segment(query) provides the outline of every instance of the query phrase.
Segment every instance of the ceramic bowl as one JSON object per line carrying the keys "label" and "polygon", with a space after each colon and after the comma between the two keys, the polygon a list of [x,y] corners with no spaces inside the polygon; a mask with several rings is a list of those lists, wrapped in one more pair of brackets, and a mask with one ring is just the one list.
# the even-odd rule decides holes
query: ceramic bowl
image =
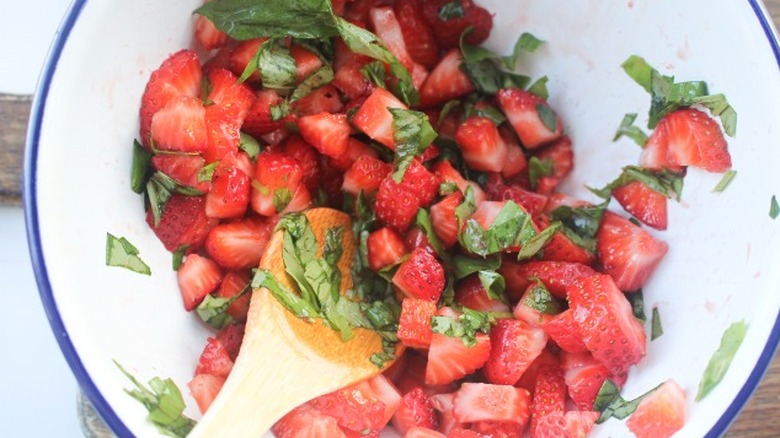
{"label": "ceramic bowl", "polygon": [[[767,13],[758,0],[713,3],[708,0],[628,0],[607,2],[578,0],[484,0],[480,3],[495,13],[495,30],[486,45],[507,54],[519,33],[526,30],[548,42],[539,52],[525,58],[521,69],[535,77],[549,75],[550,102],[560,113],[575,144],[576,165],[564,189],[591,200],[583,185],[600,186],[612,179],[623,165],[636,163],[640,150],[627,140],[611,141],[624,112],[646,113],[649,96],[628,78],[619,65],[634,53],[678,80],[706,79],[712,92],[724,92],[740,116],[736,137],[729,142],[737,177],[724,193],[712,193],[721,176],[690,169],[681,203],[670,203],[669,230],[656,235],[670,244],[671,250],[645,289],[646,308],[659,307],[665,334],[648,345],[647,359],[634,369],[623,393],[629,398],[673,377],[689,394],[687,423],[678,436],[717,436],[723,433],[750,396],[770,362],[780,338],[780,268],[780,224],[768,216],[771,196],[780,193],[780,123],[780,47]],[[74,1],[55,40],[37,91],[27,147],[25,201],[30,246],[41,295],[57,341],[84,391],[109,426],[119,435],[155,436],[158,432],[147,422],[145,409],[123,391],[130,384],[112,362],[116,360],[143,381],[155,376],[170,377],[184,389],[209,333],[193,314],[183,312],[170,257],[144,221],[142,199],[128,188],[132,140],[137,136],[139,101],[149,75],[169,53],[192,45],[192,11],[202,0]],[[700,378],[726,327],[742,319],[749,324],[747,335],[722,383],[703,402],[692,401]],[[154,273],[149,277],[104,265],[106,232],[133,241]],[[624,422],[610,421],[596,428],[592,436],[626,436]],[[199,418],[194,402],[185,394],[188,415]]]}

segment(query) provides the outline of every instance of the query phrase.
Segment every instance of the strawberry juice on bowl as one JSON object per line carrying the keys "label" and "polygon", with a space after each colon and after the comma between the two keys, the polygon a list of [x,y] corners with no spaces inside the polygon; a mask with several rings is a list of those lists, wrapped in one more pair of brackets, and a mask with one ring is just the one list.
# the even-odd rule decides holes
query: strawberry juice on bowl
{"label": "strawberry juice on bowl", "polygon": [[[667,231],[650,233],[670,248],[644,287],[646,313],[658,307],[665,335],[647,343],[646,359],[633,369],[621,393],[629,400],[672,377],[688,395],[685,435],[720,434],[756,385],[776,346],[777,299],[770,293],[777,280],[771,270],[776,230],[767,210],[778,183],[770,177],[774,151],[763,145],[771,143],[778,81],[774,36],[758,4],[731,5],[711,12],[701,21],[686,20],[680,6],[634,3],[614,8],[580,3],[564,8],[522,1],[510,8],[490,1],[481,5],[497,14],[487,47],[502,55],[510,52],[520,32],[526,31],[546,41],[539,50],[522,56],[517,70],[534,78],[548,75],[549,105],[559,114],[575,151],[575,166],[559,190],[592,203],[600,202],[583,187],[603,187],[620,173],[620,167],[636,164],[643,150],[624,138],[612,144],[615,130],[626,112],[638,112],[637,126],[644,126],[649,97],[619,66],[632,55],[640,55],[665,75],[673,75],[677,81],[706,80],[712,92],[723,92],[740,115],[737,135],[728,142],[737,176],[723,193],[711,193],[723,176],[691,168],[686,176],[682,202],[669,202]],[[143,382],[157,375],[171,378],[183,390],[187,415],[198,418],[198,410],[185,388],[211,331],[194,316],[183,311],[175,273],[168,271],[171,259],[145,221],[141,198],[128,190],[129,145],[137,135],[138,103],[151,72],[169,55],[191,44],[192,27],[187,15],[200,4],[157,4],[143,11],[132,5],[97,5],[76,2],[66,22],[38,94],[27,164],[26,202],[31,241],[39,282],[58,340],[88,396],[116,433],[155,434],[157,430],[145,421],[145,410],[122,391],[129,384],[111,361],[116,360]],[[701,376],[727,327],[744,320],[749,328],[735,360],[713,396],[693,402]],[[124,237],[136,247],[154,274],[149,277],[105,266],[106,232]],[[97,37],[102,21],[115,15],[134,19],[117,21],[112,36],[129,36],[116,45]],[[88,175],[100,183],[90,194],[89,205],[101,212],[87,217],[74,211],[87,205],[82,180],[66,175]],[[594,428],[594,435],[627,433],[623,422],[612,420]],[[75,161],[53,144],[81,144],[87,158]],[[723,59],[731,60],[728,65],[749,65],[754,79],[745,84],[742,71],[724,67]],[[84,65],[93,65],[96,79],[85,86],[79,79]],[[63,111],[66,102],[77,102],[81,111]],[[728,40],[720,28],[738,26]],[[136,32],[138,23],[143,21],[145,33]],[[719,57],[713,57],[711,47],[719,47]],[[690,365],[679,370],[679,358]],[[657,35],[649,45],[647,35]],[[613,201],[615,211],[625,214]]]}

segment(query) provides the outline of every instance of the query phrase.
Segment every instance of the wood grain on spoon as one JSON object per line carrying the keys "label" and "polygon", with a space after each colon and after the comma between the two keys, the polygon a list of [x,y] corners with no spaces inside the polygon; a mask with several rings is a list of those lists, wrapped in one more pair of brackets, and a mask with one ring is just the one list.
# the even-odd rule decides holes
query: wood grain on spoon
{"label": "wood grain on spoon", "polygon": [[[243,343],[234,367],[223,388],[190,436],[195,437],[259,437],[287,412],[313,398],[379,374],[381,370],[369,361],[371,354],[382,351],[381,339],[374,331],[354,328],[355,336],[348,342],[343,342],[337,332],[323,325],[320,319],[313,323],[300,319],[289,312],[264,287],[253,291]],[[322,250],[325,232],[332,227],[343,227],[343,253],[338,265],[342,274],[341,293],[351,287],[350,268],[356,248],[349,216],[334,209],[319,208],[305,212]],[[293,290],[297,290],[286,273],[282,258],[283,232],[279,231],[271,238],[259,267],[271,271],[279,283]]]}

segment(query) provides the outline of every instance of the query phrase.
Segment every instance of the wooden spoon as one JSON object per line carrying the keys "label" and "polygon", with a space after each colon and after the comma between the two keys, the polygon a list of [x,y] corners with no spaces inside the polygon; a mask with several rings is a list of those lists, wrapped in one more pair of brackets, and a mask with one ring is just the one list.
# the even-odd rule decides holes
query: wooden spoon
{"label": "wooden spoon", "polygon": [[[233,369],[220,392],[189,437],[259,437],[284,415],[296,407],[311,399],[371,377],[383,371],[369,361],[371,354],[382,351],[382,340],[375,332],[365,329],[354,329],[354,339],[344,343],[337,332],[323,325],[320,319],[313,323],[302,320],[288,311],[264,287],[253,291],[242,345]],[[326,208],[317,208],[305,212],[322,250],[326,230],[333,227],[343,227],[343,253],[338,265],[342,273],[341,289],[342,295],[352,284],[350,269],[356,248],[349,216],[339,211]],[[293,290],[297,290],[286,273],[282,258],[283,230],[273,235],[266,249],[259,268],[271,270],[278,282]]]}

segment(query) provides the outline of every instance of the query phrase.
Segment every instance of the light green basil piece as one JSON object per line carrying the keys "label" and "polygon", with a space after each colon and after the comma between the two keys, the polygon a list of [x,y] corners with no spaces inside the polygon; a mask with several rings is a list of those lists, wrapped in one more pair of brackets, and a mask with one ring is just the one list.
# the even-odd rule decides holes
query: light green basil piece
{"label": "light green basil piece", "polygon": [[637,117],[637,113],[627,113],[622,120],[612,141],[616,141],[624,136],[628,137],[641,147],[644,148],[648,138],[647,134],[634,124]]}
{"label": "light green basil piece", "polygon": [[105,262],[107,266],[112,266],[125,268],[140,274],[151,275],[151,268],[138,256],[139,252],[137,248],[133,245],[124,237],[118,238],[107,232],[106,249],[106,255]]}
{"label": "light green basil piece", "polygon": [[397,108],[387,108],[393,117],[392,124],[393,139],[396,147],[394,161],[394,172],[392,177],[395,182],[400,183],[406,170],[413,159],[421,154],[435,139],[437,135],[425,113],[412,110]]}
{"label": "light green basil piece", "polygon": [[776,219],[780,213],[780,203],[779,205],[775,195],[774,194],[771,198],[770,204],[769,215],[771,219]]}
{"label": "light green basil piece", "polygon": [[730,184],[737,175],[737,170],[729,170],[724,174],[722,178],[712,191],[716,193],[720,193],[724,191]]}
{"label": "light green basil piece", "polygon": [[625,400],[620,393],[620,388],[613,382],[609,379],[606,379],[603,384],[594,402],[593,409],[602,413],[596,423],[600,424],[612,417],[622,420],[626,418],[634,412],[641,401],[658,389],[659,385],[647,392],[632,400]]}
{"label": "light green basil piece", "polygon": [[700,401],[710,393],[721,381],[725,375],[736,353],[745,337],[748,326],[744,321],[739,321],[731,325],[723,334],[720,345],[711,358],[703,374],[695,400]]}
{"label": "light green basil piece", "polygon": [[657,307],[653,307],[652,311],[651,328],[651,342],[664,334],[663,329],[661,321],[660,313]]}
{"label": "light green basil piece", "polygon": [[202,302],[197,306],[196,311],[202,321],[220,331],[235,320],[227,313],[227,309],[237,296],[229,298],[225,297],[215,297],[209,294],[204,297]]}

